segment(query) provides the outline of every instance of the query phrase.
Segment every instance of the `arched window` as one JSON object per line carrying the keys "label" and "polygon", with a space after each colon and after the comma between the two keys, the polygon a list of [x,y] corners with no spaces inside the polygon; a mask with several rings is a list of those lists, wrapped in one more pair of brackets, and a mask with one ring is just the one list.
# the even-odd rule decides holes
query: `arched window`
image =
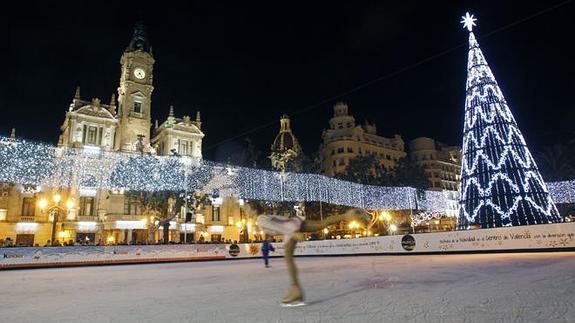
{"label": "arched window", "polygon": [[140,92],[136,93],[132,96],[133,102],[132,112],[137,115],[141,115],[145,113],[144,108],[144,102],[145,98]]}

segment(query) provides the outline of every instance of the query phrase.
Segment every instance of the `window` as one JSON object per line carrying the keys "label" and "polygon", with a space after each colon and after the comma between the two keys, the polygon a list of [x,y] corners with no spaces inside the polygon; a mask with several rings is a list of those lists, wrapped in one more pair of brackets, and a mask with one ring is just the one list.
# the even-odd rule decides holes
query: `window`
{"label": "window", "polygon": [[349,147],[347,149],[348,154],[349,153],[353,153],[353,148]]}
{"label": "window", "polygon": [[331,155],[334,155],[335,154],[335,150],[331,150]]}
{"label": "window", "polygon": [[86,143],[91,144],[95,144],[97,140],[97,128],[93,126],[89,126],[88,128],[87,141]]}
{"label": "window", "polygon": [[17,234],[16,237],[16,246],[27,246],[32,247],[34,244],[34,234]]}
{"label": "window", "polygon": [[21,215],[24,216],[28,216],[33,217],[35,214],[35,206],[34,208],[35,203],[35,199],[32,197],[25,197],[23,198],[22,207],[22,211]]}
{"label": "window", "polygon": [[341,122],[337,124],[337,128],[340,129],[344,128],[343,127],[343,125]]}
{"label": "window", "polygon": [[124,214],[131,215],[136,215],[140,214],[140,209],[138,201],[134,198],[125,198],[124,201]]}
{"label": "window", "polygon": [[102,140],[103,128],[101,127],[84,125],[83,142],[84,144],[99,145],[100,145]]}
{"label": "window", "polygon": [[339,147],[341,148],[338,148],[337,152],[339,153],[343,153],[344,152],[344,148],[343,147]]}
{"label": "window", "polygon": [[214,242],[218,242],[223,241],[222,239],[222,235],[220,234],[212,234],[211,237],[211,241]]}
{"label": "window", "polygon": [[191,151],[191,144],[189,141],[183,140],[178,139],[178,153],[181,155],[189,155]]}
{"label": "window", "polygon": [[164,153],[164,142],[160,142],[157,147],[157,151],[156,151],[158,155],[163,155]]}
{"label": "window", "polygon": [[80,197],[80,206],[79,215],[82,216],[90,216],[94,215],[93,211],[94,207],[94,197]]}
{"label": "window", "polygon": [[341,166],[345,165],[345,161],[343,159],[339,160],[339,163],[337,163]]}
{"label": "window", "polygon": [[133,109],[134,113],[139,113],[139,114],[143,113],[142,108],[142,103],[140,102],[134,102],[134,107]]}
{"label": "window", "polygon": [[220,220],[220,208],[212,205],[212,221],[215,222],[219,222]]}

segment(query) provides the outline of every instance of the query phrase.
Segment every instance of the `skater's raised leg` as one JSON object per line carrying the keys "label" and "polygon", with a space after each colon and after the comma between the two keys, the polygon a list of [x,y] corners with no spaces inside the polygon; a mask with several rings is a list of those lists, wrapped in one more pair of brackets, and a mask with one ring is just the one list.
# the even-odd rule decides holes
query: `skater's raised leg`
{"label": "skater's raised leg", "polygon": [[282,304],[289,305],[303,302],[303,292],[302,292],[298,277],[298,272],[293,257],[295,250],[297,242],[297,238],[292,236],[289,240],[285,242],[284,247],[285,252],[284,256],[288,270],[291,285],[288,293],[282,300]]}

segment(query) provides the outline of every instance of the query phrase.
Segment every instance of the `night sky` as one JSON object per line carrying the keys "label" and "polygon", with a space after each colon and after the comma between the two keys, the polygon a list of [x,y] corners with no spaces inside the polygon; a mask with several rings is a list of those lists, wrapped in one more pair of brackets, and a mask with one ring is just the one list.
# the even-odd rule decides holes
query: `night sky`
{"label": "night sky", "polygon": [[174,104],[177,116],[201,110],[205,134],[204,157],[221,160],[249,137],[266,153],[279,127],[279,118],[284,112],[292,117],[292,128],[307,154],[316,151],[320,143],[322,130],[327,127],[334,103],[341,100],[349,104],[351,112],[361,124],[366,119],[377,124],[379,134],[389,136],[398,133],[407,141],[419,136],[428,136],[450,144],[461,144],[467,56],[467,32],[459,25],[460,17],[468,10],[479,19],[475,31],[485,55],[529,144],[534,148],[575,138],[575,106],[574,3],[558,1],[406,1],[284,2],[268,1],[263,3],[208,1],[196,3],[128,1],[109,3],[75,1],[71,2],[21,1],[21,5],[3,9],[0,15],[2,76],[0,80],[0,135],[8,135],[14,126],[19,137],[56,143],[64,116],[76,86],[80,84],[83,100],[100,97],[105,104],[118,87],[121,55],[131,39],[134,23],[143,18],[156,60],[154,71],[153,119],[165,120],[170,105]]}

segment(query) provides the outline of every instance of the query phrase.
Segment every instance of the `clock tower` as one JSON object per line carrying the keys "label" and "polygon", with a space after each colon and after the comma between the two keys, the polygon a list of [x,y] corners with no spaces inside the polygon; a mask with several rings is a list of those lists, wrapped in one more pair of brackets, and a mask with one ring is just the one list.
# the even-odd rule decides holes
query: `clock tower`
{"label": "clock tower", "polygon": [[149,145],[150,141],[151,119],[151,97],[153,90],[153,65],[155,61],[152,54],[152,49],[147,38],[144,26],[139,22],[134,29],[134,33],[131,41],[121,58],[121,72],[120,83],[118,89],[118,108],[119,130],[115,142],[115,149],[128,152],[144,151]]}

